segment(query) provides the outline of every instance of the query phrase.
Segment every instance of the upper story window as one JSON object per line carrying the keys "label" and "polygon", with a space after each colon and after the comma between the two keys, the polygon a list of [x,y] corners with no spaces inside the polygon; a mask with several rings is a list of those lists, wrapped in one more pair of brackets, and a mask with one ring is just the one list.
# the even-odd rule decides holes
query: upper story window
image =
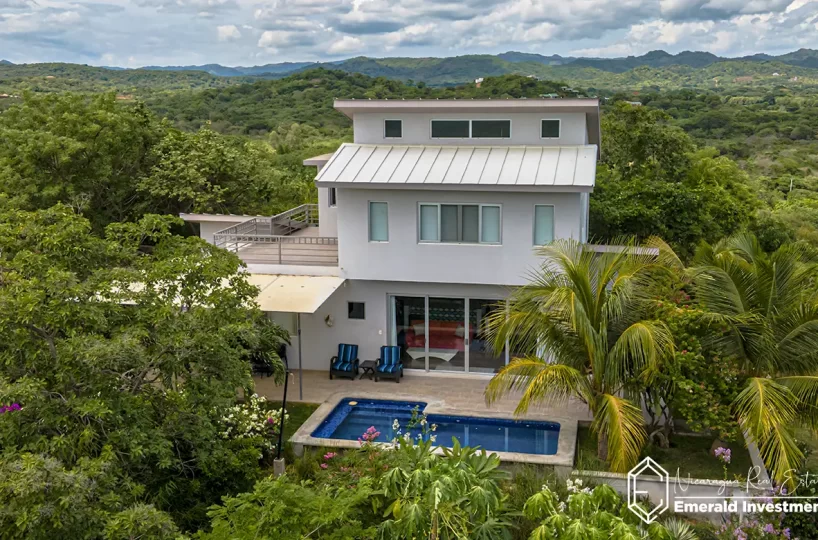
{"label": "upper story window", "polygon": [[370,202],[369,203],[369,242],[388,242],[388,204],[385,202]]}
{"label": "upper story window", "polygon": [[554,205],[534,205],[534,245],[539,246],[545,245],[551,243],[554,239]]}
{"label": "upper story window", "polygon": [[472,120],[471,125],[472,132],[471,135],[472,138],[511,138],[511,120]]}
{"label": "upper story window", "polygon": [[331,207],[336,207],[337,205],[337,197],[336,188],[328,188],[328,206]]}
{"label": "upper story window", "polygon": [[511,120],[431,120],[431,138],[436,139],[455,138],[459,139],[474,138],[499,139],[511,137]]}
{"label": "upper story window", "polygon": [[541,138],[559,138],[560,136],[561,121],[558,119],[542,119],[541,122]]}
{"label": "upper story window", "polygon": [[456,243],[479,244],[501,244],[501,206],[490,204],[460,204],[420,203],[419,208],[419,242],[424,243]]}
{"label": "upper story window", "polygon": [[431,138],[469,138],[470,134],[470,124],[469,120],[431,120]]}
{"label": "upper story window", "polygon": [[384,138],[402,138],[402,120],[396,120],[388,119],[384,121]]}

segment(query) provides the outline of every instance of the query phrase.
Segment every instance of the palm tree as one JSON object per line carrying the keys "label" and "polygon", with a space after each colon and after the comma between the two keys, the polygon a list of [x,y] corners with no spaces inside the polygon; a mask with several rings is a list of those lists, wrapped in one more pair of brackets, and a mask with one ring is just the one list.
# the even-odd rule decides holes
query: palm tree
{"label": "palm tree", "polygon": [[[488,331],[498,352],[508,345],[516,357],[495,375],[486,389],[486,400],[490,403],[511,392],[523,392],[515,413],[522,415],[532,406],[576,397],[587,405],[594,416],[592,427],[598,438],[598,458],[609,461],[611,470],[623,472],[634,465],[647,438],[638,393],[664,361],[673,357],[673,338],[667,326],[661,321],[648,319],[651,288],[661,270],[666,270],[662,258],[655,255],[659,250],[640,247],[629,241],[620,248],[597,249],[574,240],[558,240],[539,251],[545,260],[529,283],[511,292],[507,310],[499,310],[488,320]],[[650,246],[662,248],[661,253],[672,253],[661,240],[652,240]]]}
{"label": "palm tree", "polygon": [[799,468],[804,457],[794,438],[793,427],[804,426],[815,429],[818,425],[818,268],[813,257],[800,245],[784,245],[771,254],[764,253],[754,235],[743,233],[711,246],[703,244],[697,252],[690,273],[696,298],[710,314],[714,324],[725,330],[716,335],[714,345],[737,358],[748,379],[745,388],[733,402],[733,411],[743,430],[758,447],[768,469],[776,481],[792,484],[792,476],[788,472]]}

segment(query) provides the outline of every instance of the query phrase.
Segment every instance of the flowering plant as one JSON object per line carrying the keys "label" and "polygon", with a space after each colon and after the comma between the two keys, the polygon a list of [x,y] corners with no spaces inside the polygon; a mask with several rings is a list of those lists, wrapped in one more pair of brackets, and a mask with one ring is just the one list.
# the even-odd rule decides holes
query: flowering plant
{"label": "flowering plant", "polygon": [[22,407],[17,402],[13,403],[9,406],[4,406],[0,407],[0,414],[3,414],[7,412],[18,411],[22,409]]}
{"label": "flowering plant", "polygon": [[[236,405],[228,409],[226,414],[220,419],[224,428],[221,434],[224,439],[258,439],[262,452],[270,452],[274,450],[279,430],[281,418],[281,409],[265,410],[266,398],[253,394],[248,400],[241,404]],[[285,412],[285,421],[290,417]]]}
{"label": "flowering plant", "polygon": [[[405,427],[407,432],[403,433],[399,420],[395,419],[392,426],[392,435],[393,433],[392,444],[396,447],[400,443],[414,444],[413,442],[415,437],[419,442],[428,441],[432,443],[436,443],[436,436],[434,433],[437,429],[437,424],[429,424],[427,416],[419,411],[419,407],[415,406],[412,410],[412,414]],[[414,437],[410,431],[419,428],[417,433]]]}
{"label": "flowering plant", "polygon": [[728,448],[718,447],[714,452],[715,457],[721,462],[724,474],[724,480],[728,479],[728,466],[731,462],[731,450]]}

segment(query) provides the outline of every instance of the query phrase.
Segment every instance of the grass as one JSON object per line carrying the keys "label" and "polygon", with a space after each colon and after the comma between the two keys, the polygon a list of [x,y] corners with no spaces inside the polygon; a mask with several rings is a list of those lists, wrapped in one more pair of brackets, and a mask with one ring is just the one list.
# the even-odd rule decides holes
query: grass
{"label": "grass", "polygon": [[[285,422],[284,439],[289,440],[301,426],[312,414],[319,406],[319,404],[299,402],[288,402],[286,409],[289,415],[289,419]],[[279,409],[281,406],[281,401],[269,401],[268,405],[270,409]]]}
{"label": "grass", "polygon": [[[655,460],[673,476],[678,472],[681,478],[724,479],[724,472],[721,462],[710,454],[713,438],[677,434],[671,437],[671,447],[667,449],[649,446],[643,450],[642,456],[650,456]],[[580,426],[578,432],[576,469],[608,471],[608,464],[596,458],[597,448],[597,438],[588,427]],[[740,443],[729,444],[732,452],[732,459],[727,469],[728,479],[745,478],[752,464],[748,451]]]}

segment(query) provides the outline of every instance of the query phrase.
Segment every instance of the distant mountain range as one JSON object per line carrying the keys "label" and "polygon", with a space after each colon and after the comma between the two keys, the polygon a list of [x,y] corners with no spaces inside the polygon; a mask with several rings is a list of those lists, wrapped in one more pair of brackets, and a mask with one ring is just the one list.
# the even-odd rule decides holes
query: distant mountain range
{"label": "distant mountain range", "polygon": [[818,69],[818,50],[802,49],[781,55],[758,54],[737,58],[721,57],[708,52],[688,51],[672,54],[659,49],[640,56],[608,58],[548,56],[532,53],[511,51],[495,55],[472,55],[438,58],[381,58],[359,57],[333,62],[288,62],[246,67],[229,67],[216,64],[193,66],[147,66],[141,69],[176,71],[203,71],[213,75],[226,77],[237,76],[277,77],[317,67],[322,67],[391,78],[425,80],[446,72],[461,73],[465,70],[475,77],[497,75],[518,71],[511,64],[538,64],[548,66],[564,66],[593,68],[613,73],[621,73],[643,66],[657,68],[672,66],[688,66],[694,68],[703,68],[715,63],[741,60],[755,62],[775,62],[800,67]]}
{"label": "distant mountain range", "polygon": [[[386,58],[356,57],[334,62],[288,62],[251,66],[230,67],[217,64],[179,66],[146,66],[137,70],[113,67],[105,69],[128,72],[143,71],[184,72],[203,72],[217,78],[274,79],[319,67],[378,77],[384,77],[406,81],[411,80],[437,86],[460,84],[482,77],[515,74],[593,85],[601,82],[601,87],[616,88],[639,87],[637,83],[671,85],[679,87],[708,85],[751,77],[772,79],[785,76],[799,81],[805,78],[818,84],[818,57],[818,50],[800,49],[783,55],[756,54],[739,58],[721,57],[708,52],[684,51],[677,54],[656,50],[643,55],[613,58],[568,57],[511,51],[495,55],[471,55],[437,58]],[[10,61],[2,60],[0,64],[11,67]]]}

